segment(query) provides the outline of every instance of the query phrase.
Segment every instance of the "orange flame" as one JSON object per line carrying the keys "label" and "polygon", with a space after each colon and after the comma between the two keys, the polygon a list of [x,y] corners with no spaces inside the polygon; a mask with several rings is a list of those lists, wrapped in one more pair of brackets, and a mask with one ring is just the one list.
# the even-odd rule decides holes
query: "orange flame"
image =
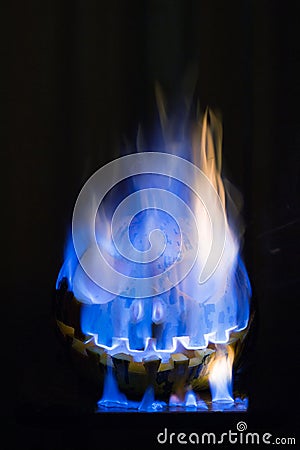
{"label": "orange flame", "polygon": [[209,382],[212,396],[212,400],[216,402],[224,402],[233,401],[232,392],[232,369],[234,357],[234,352],[233,348],[229,345],[216,345],[216,351],[215,356],[212,360],[210,364],[209,373]]}

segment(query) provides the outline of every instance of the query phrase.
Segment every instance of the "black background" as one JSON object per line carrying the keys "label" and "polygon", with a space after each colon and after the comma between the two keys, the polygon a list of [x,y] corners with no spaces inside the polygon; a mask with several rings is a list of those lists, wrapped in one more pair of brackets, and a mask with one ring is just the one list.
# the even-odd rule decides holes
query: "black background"
{"label": "black background", "polygon": [[[155,435],[166,426],[175,431],[209,431],[234,429],[237,420],[246,420],[249,431],[270,432],[277,436],[296,436],[299,374],[298,274],[299,260],[299,160],[300,132],[298,111],[299,95],[299,58],[296,2],[263,1],[184,1],[176,0],[108,1],[75,1],[11,2],[2,15],[2,41],[1,126],[1,177],[3,181],[2,248],[1,307],[2,365],[2,413],[11,446],[18,444],[27,449],[96,448],[141,448],[155,445]],[[199,71],[196,90],[202,107],[208,105],[222,112],[224,131],[224,160],[228,176],[244,195],[246,229],[244,255],[254,292],[258,329],[248,376],[250,407],[246,415],[181,415],[95,416],[82,413],[80,407],[83,398],[81,382],[63,357],[53,326],[52,301],[56,277],[61,264],[65,238],[75,200],[84,182],[94,171],[124,150],[126,141],[133,144],[139,122],[145,124],[149,134],[157,119],[154,104],[154,81],[160,82],[171,104],[180,90],[184,75],[191,64]]]}

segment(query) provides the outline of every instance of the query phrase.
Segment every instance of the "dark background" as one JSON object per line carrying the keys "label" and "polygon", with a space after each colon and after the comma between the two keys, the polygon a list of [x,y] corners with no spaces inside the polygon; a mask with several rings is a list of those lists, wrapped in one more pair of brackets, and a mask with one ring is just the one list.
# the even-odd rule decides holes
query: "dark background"
{"label": "dark background", "polygon": [[[2,249],[2,365],[2,413],[11,442],[16,439],[23,448],[36,449],[84,448],[82,437],[90,448],[111,448],[103,441],[105,436],[121,448],[143,448],[144,442],[154,444],[156,433],[166,426],[179,431],[206,431],[234,429],[238,419],[247,421],[249,431],[264,431],[279,436],[296,436],[299,370],[299,326],[298,321],[299,275],[299,161],[300,131],[298,110],[299,96],[299,58],[296,2],[263,1],[182,1],[178,0],[106,1],[75,1],[11,2],[2,15],[2,69],[1,174],[3,180]],[[157,120],[154,104],[154,81],[160,82],[171,105],[180,90],[185,73],[192,64],[198,72],[196,91],[202,106],[209,105],[222,111],[224,131],[224,159],[228,177],[243,192],[246,229],[244,255],[253,288],[257,320],[257,337],[252,349],[252,362],[247,379],[250,401],[249,414],[238,418],[232,415],[137,416],[88,416],[79,411],[83,396],[81,382],[63,357],[53,326],[52,303],[56,277],[62,262],[64,242],[74,203],[83,183],[96,169],[118,155],[127,142],[134,143],[138,123],[143,122],[150,133]]]}

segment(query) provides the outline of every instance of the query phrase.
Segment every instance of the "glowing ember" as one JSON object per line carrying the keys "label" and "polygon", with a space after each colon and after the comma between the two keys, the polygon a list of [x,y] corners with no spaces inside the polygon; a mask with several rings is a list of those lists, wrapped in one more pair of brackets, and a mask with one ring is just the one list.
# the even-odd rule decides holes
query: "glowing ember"
{"label": "glowing ember", "polygon": [[[207,405],[190,387],[193,380],[203,378],[206,368],[205,358],[213,356],[208,366],[209,380],[213,402],[232,402],[232,375],[233,351],[228,344],[231,335],[246,329],[249,317],[250,284],[240,252],[241,229],[238,206],[231,195],[233,191],[228,182],[224,183],[221,174],[222,127],[216,116],[207,110],[194,126],[191,142],[166,142],[165,152],[135,153],[114,161],[94,174],[81,191],[74,209],[72,235],[68,242],[65,261],[58,276],[57,291],[62,291],[64,285],[71,294],[71,300],[80,312],[80,329],[85,355],[96,355],[103,364],[108,364],[104,384],[103,397],[97,406],[157,411],[165,408],[166,404],[156,400],[160,378],[168,376],[173,381],[169,401],[169,407],[206,410]],[[122,382],[119,370],[125,373],[146,380],[143,399],[137,404],[130,402],[120,389]],[[67,333],[66,326],[73,327],[74,340],[77,331],[70,315],[60,320],[59,327]],[[109,357],[115,358],[112,366],[105,360]]]}

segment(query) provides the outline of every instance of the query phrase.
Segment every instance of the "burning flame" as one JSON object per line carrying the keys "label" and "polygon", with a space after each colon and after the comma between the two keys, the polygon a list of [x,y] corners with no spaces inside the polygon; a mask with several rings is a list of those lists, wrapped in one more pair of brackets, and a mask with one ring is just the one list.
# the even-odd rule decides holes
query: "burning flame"
{"label": "burning flame", "polygon": [[[163,281],[164,272],[185,256],[194,251],[193,243],[196,239],[199,247],[195,263],[185,277],[179,268],[177,274],[179,282],[169,288],[165,287],[160,293],[143,298],[136,298],[124,288],[117,295],[94,282],[82,267],[82,261],[90,256],[90,249],[85,242],[84,229],[81,229],[81,254],[75,248],[71,237],[68,242],[65,261],[58,276],[57,289],[64,278],[68,280],[69,288],[83,305],[81,316],[81,326],[83,333],[92,337],[96,345],[105,349],[110,356],[122,352],[132,356],[135,361],[142,361],[146,356],[157,355],[164,363],[180,345],[189,350],[205,349],[211,343],[216,345],[216,355],[211,365],[209,379],[213,401],[232,401],[232,366],[234,355],[230,346],[226,346],[231,332],[244,330],[248,325],[251,289],[246,269],[242,260],[240,247],[243,230],[240,221],[240,202],[230,184],[222,179],[222,125],[216,115],[208,109],[194,124],[190,144],[184,139],[176,142],[172,140],[164,104],[158,94],[158,104],[166,143],[166,154],[182,154],[201,170],[215,190],[207,194],[210,211],[217,212],[216,198],[221,202],[225,215],[225,244],[220,258],[212,275],[203,283],[199,283],[199,275],[203,270],[212,246],[212,228],[212,219],[208,214],[207,207],[179,180],[173,177],[162,177],[159,173],[138,175],[122,181],[119,186],[106,196],[95,217],[95,231],[97,242],[102,248],[109,264],[117,271],[138,278],[156,277]],[[134,193],[134,206],[138,205],[137,212],[132,220],[114,213],[117,204],[126,202],[126,196]],[[184,203],[192,210],[196,221],[195,229],[187,219]],[[191,391],[184,402],[189,407],[196,407],[198,401]],[[116,236],[125,242],[117,252],[111,224],[116,228]],[[191,183],[200,189],[201,180],[194,176]],[[108,278],[105,267],[93,268],[103,273],[103,279]],[[171,207],[178,222],[166,212]],[[165,201],[164,192],[169,193],[169,200]],[[90,198],[91,206],[96,199]],[[138,261],[141,254],[145,259]],[[194,234],[197,228],[198,237]]]}
{"label": "burning flame", "polygon": [[222,345],[216,345],[217,349],[209,370],[209,381],[212,398],[212,402],[233,402],[232,383],[232,368],[234,357],[234,351],[230,345],[226,346]]}

